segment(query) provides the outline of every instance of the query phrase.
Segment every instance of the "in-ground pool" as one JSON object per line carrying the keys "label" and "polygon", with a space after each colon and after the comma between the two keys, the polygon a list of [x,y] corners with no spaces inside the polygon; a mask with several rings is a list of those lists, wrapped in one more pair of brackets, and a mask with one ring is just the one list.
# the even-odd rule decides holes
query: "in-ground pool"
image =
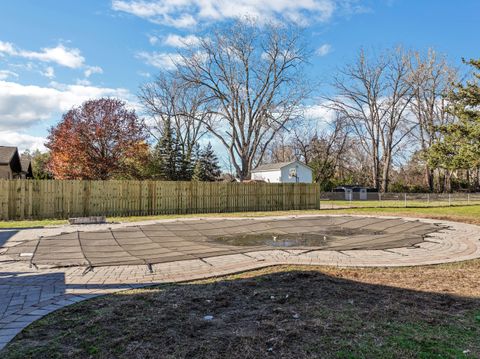
{"label": "in-ground pool", "polygon": [[387,249],[412,246],[423,241],[424,237],[443,228],[435,224],[397,218],[385,218],[346,216],[312,216],[308,217],[216,219],[205,219],[166,221],[143,225],[121,226],[104,226],[102,230],[84,230],[78,231],[78,227],[65,227],[64,233],[27,240],[7,249],[6,254],[14,260],[29,261],[32,266],[58,267],[67,266],[88,266],[86,267],[151,264],[191,260],[226,255],[278,249],[280,247],[291,249],[330,250]]}

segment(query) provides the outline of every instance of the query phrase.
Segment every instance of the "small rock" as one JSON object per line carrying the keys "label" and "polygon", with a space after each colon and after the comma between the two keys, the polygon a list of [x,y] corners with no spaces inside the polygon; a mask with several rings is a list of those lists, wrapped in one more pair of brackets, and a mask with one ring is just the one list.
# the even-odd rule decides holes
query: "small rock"
{"label": "small rock", "polygon": [[202,318],[206,321],[209,321],[213,320],[214,317],[211,315],[207,315]]}
{"label": "small rock", "polygon": [[274,300],[275,298],[274,294],[273,296],[272,294],[270,297],[271,300]]}
{"label": "small rock", "polygon": [[266,350],[269,352],[273,352],[273,347],[271,347]]}
{"label": "small rock", "polygon": [[470,351],[469,349],[466,350],[465,351],[464,349],[463,354],[467,354],[471,352]]}
{"label": "small rock", "polygon": [[293,315],[294,320],[295,319],[299,319],[300,317],[300,315],[296,313]]}

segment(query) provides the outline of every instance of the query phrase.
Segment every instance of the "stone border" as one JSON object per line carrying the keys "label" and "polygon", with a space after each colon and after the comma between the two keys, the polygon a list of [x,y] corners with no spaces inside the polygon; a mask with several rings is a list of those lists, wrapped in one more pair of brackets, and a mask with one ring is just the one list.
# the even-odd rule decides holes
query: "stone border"
{"label": "stone border", "polygon": [[[327,215],[333,216],[401,218],[407,221],[418,220],[427,223],[436,223],[450,227],[432,234],[423,242],[413,247],[406,247],[388,250],[349,250],[345,251],[309,250],[281,250],[255,251],[244,254],[226,255],[208,258],[157,264],[153,265],[153,274],[143,266],[96,267],[93,271],[83,274],[84,267],[74,267],[43,270],[34,270],[24,262],[11,261],[7,256],[0,254],[0,308],[6,308],[0,315],[0,350],[22,330],[31,323],[56,310],[83,300],[110,293],[170,282],[180,282],[225,275],[275,265],[331,265],[343,267],[386,267],[428,265],[461,261],[480,258],[480,227],[462,223],[429,219],[392,216],[358,215]],[[219,217],[200,217],[86,226],[64,226],[49,228],[21,230],[9,239],[4,247],[14,245],[22,241],[43,236],[75,231],[79,230],[88,231],[168,222],[198,220],[213,220]],[[315,217],[320,215],[248,217],[221,217],[221,219],[238,220],[247,218],[260,220],[284,218],[304,218]]]}

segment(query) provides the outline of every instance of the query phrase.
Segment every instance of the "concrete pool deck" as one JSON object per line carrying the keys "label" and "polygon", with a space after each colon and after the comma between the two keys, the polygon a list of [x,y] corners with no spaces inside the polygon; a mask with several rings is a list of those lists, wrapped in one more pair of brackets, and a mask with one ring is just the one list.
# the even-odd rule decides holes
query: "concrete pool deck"
{"label": "concrete pool deck", "polygon": [[[407,266],[436,264],[480,258],[480,226],[436,220],[370,216],[331,216],[306,215],[302,216],[248,218],[199,218],[85,226],[63,226],[51,228],[0,231],[0,349],[27,325],[47,314],[68,305],[96,296],[128,289],[168,282],[179,282],[222,275],[269,266],[285,264],[302,265],[325,265],[366,267]],[[241,247],[211,242],[211,236],[228,235],[242,233],[295,233],[302,232],[321,233],[325,226],[339,226],[358,231],[358,235],[340,237],[321,247],[289,248]],[[376,235],[369,235],[359,229],[370,228]]]}

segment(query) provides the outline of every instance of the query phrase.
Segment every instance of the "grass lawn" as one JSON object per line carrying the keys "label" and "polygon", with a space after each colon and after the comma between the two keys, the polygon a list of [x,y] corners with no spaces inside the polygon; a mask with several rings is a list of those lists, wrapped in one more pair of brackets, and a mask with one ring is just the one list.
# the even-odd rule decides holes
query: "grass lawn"
{"label": "grass lawn", "polygon": [[[273,267],[220,278],[123,292],[94,299],[64,308],[32,324],[0,353],[1,358],[198,358],[455,358],[480,358],[480,260],[444,265],[409,268],[344,269],[328,267]],[[213,316],[213,320],[204,320],[209,315]]]}
{"label": "grass lawn", "polygon": [[328,209],[338,207],[347,207],[356,208],[360,207],[381,208],[420,208],[443,207],[455,206],[456,207],[461,206],[480,205],[480,200],[473,200],[469,202],[465,200],[452,200],[451,204],[449,204],[448,200],[436,201],[430,201],[408,200],[405,207],[405,201],[400,198],[399,200],[365,201],[356,200],[354,201],[337,200],[333,201],[326,200],[321,202],[323,208]]}
{"label": "grass lawn", "polygon": [[[116,222],[132,222],[149,220],[182,218],[209,217],[253,217],[310,214],[356,214],[400,216],[421,217],[457,221],[475,224],[480,224],[480,205],[472,205],[468,206],[424,207],[411,207],[405,208],[391,207],[387,208],[383,207],[370,207],[350,208],[328,209],[317,210],[287,211],[259,212],[212,213],[208,214],[172,215],[145,216],[123,217],[109,217],[107,221]],[[60,220],[51,219],[47,220],[4,221],[0,221],[0,229],[41,227],[46,226],[63,225],[69,223],[65,220]]]}

